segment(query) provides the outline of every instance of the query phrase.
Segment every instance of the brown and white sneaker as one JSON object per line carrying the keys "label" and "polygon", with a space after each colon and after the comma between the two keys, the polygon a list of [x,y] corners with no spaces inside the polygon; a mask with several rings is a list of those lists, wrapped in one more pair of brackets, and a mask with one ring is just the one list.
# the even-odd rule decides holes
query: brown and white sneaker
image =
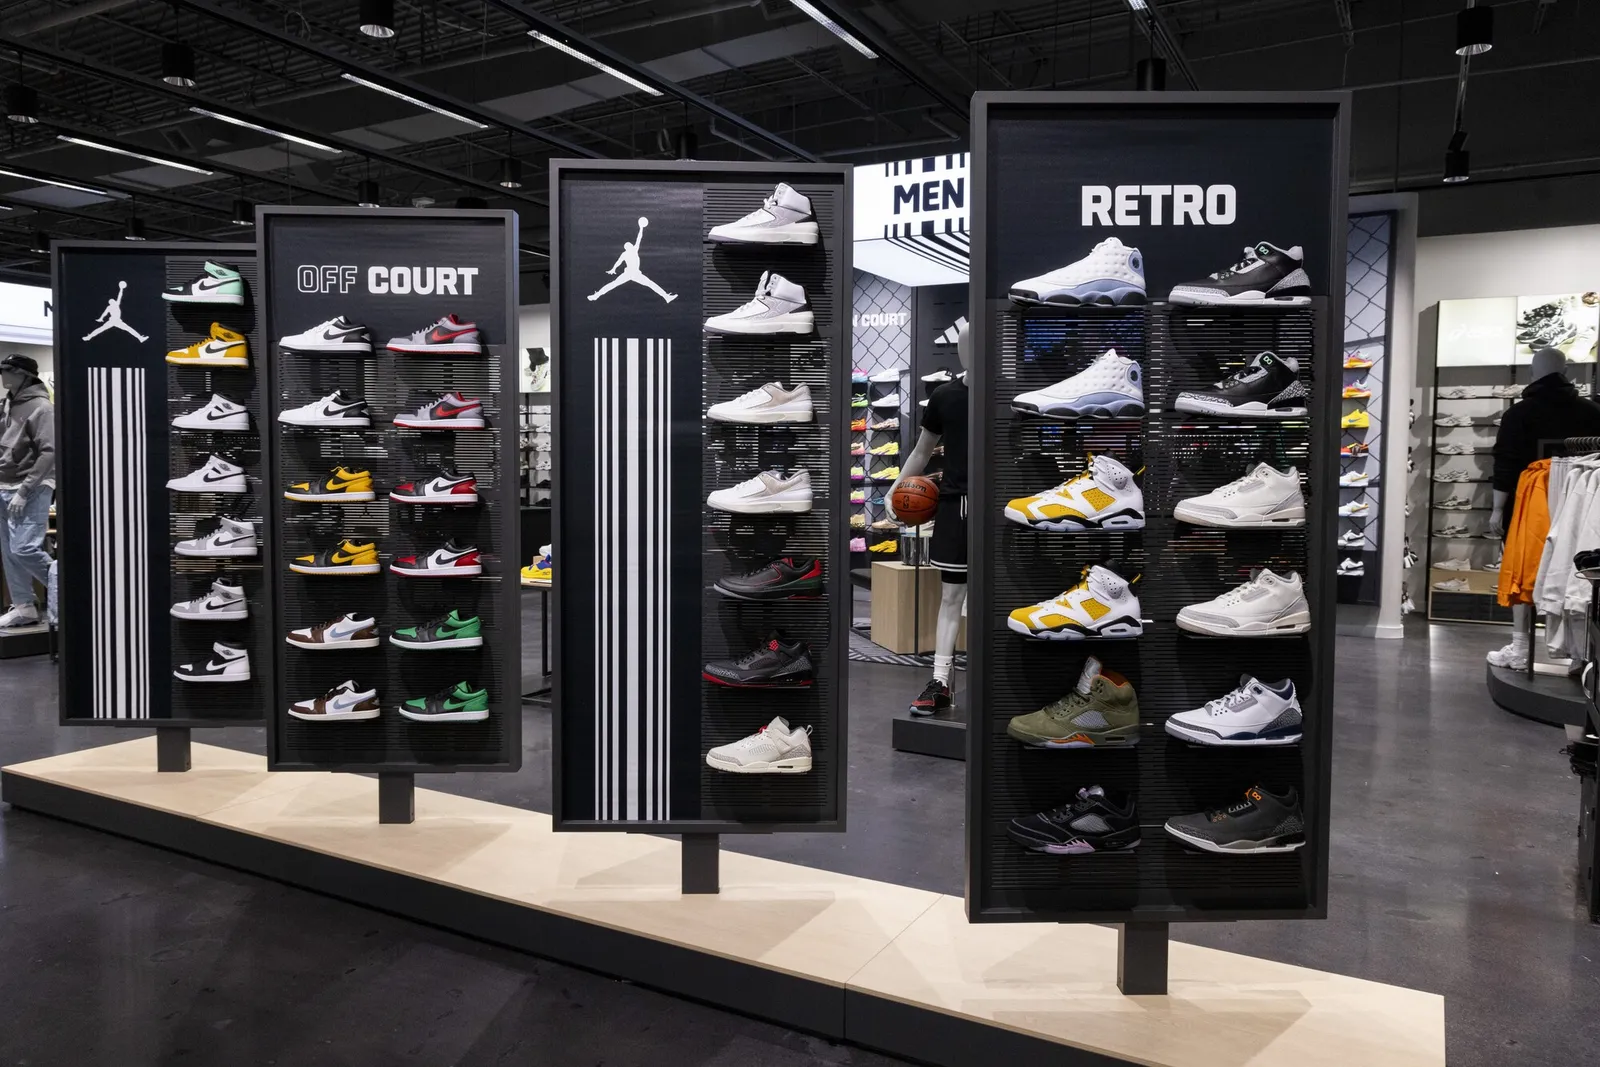
{"label": "brown and white sneaker", "polygon": [[380,641],[375,618],[348,613],[328,622],[290,631],[286,637],[287,644],[309,650],[343,650],[378,647]]}
{"label": "brown and white sneaker", "polygon": [[355,721],[376,719],[381,712],[376,689],[363,690],[352,680],[347,680],[321,696],[293,703],[287,710],[291,717],[307,721]]}

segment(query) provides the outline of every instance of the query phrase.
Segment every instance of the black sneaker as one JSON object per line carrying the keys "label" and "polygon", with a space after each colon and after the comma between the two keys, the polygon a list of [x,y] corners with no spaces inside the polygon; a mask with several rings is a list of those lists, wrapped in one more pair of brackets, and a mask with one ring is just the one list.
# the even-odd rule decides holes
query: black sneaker
{"label": "black sneaker", "polygon": [[1180,284],[1171,289],[1168,299],[1172,304],[1209,306],[1218,305],[1262,306],[1305,305],[1310,302],[1311,287],[1303,265],[1303,251],[1298,245],[1285,250],[1265,241],[1246,248],[1244,258],[1229,269],[1210,274],[1207,278]]}
{"label": "black sneaker", "polygon": [[724,596],[745,600],[766,601],[817,597],[823,593],[823,566],[820,560],[811,558],[783,557],[742,575],[725,577],[715,583],[714,588]]}
{"label": "black sneaker", "polygon": [[911,702],[908,710],[911,715],[925,717],[950,712],[954,707],[952,690],[948,684],[936,678],[931,678],[921,694]]}
{"label": "black sneaker", "polygon": [[814,682],[814,670],[808,646],[804,642],[787,640],[780,632],[774,631],[767,641],[739,659],[708,662],[703,669],[704,680],[723,686],[739,688],[810,688]]}
{"label": "black sneaker", "polygon": [[1194,847],[1209,852],[1236,854],[1278,853],[1296,850],[1305,845],[1305,828],[1297,792],[1291,788],[1283,795],[1272,794],[1259,785],[1249,788],[1240,801],[1227,808],[1171,818],[1165,823],[1166,833]]}
{"label": "black sneaker", "polygon": [[1141,837],[1135,802],[1132,797],[1097,785],[1080,789],[1072,802],[1057,809],[1015,819],[1010,822],[1006,833],[1012,840],[1032,851],[1061,855],[1072,855],[1133,849],[1139,845]]}
{"label": "black sneaker", "polygon": [[1307,389],[1299,380],[1297,360],[1262,351],[1245,367],[1207,389],[1181,392],[1174,404],[1175,411],[1261,419],[1284,419],[1306,416]]}

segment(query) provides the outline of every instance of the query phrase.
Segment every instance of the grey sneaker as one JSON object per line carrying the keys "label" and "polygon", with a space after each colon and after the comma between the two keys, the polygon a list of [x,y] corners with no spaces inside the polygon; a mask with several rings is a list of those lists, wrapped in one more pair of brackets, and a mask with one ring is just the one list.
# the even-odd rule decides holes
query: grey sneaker
{"label": "grey sneaker", "polygon": [[704,325],[706,332],[717,334],[742,335],[809,334],[814,331],[814,319],[803,288],[779,275],[768,272],[762,275],[753,299],[734,311],[707,319]]}
{"label": "grey sneaker", "polygon": [[1292,787],[1282,795],[1274,794],[1257,785],[1247,790],[1240,801],[1226,808],[1170,818],[1164,825],[1168,834],[1193,847],[1214,853],[1245,854],[1279,853],[1297,850],[1305,844],[1305,826],[1297,793]]}

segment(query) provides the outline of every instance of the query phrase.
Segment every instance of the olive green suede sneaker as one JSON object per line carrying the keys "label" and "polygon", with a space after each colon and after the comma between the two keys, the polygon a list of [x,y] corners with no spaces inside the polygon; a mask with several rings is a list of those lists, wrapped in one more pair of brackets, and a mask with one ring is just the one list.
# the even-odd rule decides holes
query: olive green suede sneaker
{"label": "olive green suede sneaker", "polygon": [[1140,725],[1138,702],[1133,686],[1118,673],[1103,670],[1099,660],[1089,656],[1074,690],[1039,711],[1011,719],[1007,729],[1008,735],[1030,747],[1053,749],[1100,747],[1128,747],[1138,743]]}

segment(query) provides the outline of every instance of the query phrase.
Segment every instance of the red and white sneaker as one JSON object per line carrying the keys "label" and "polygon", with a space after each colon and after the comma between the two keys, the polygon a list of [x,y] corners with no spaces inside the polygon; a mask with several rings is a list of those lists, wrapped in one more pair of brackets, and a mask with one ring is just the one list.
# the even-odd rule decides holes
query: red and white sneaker
{"label": "red and white sneaker", "polygon": [[397,414],[392,421],[396,427],[418,429],[484,429],[486,425],[482,400],[465,398],[457,392],[450,392],[410,413]]}
{"label": "red and white sneaker", "polygon": [[477,547],[459,547],[449,540],[443,546],[430,552],[397,557],[390,563],[390,571],[397,575],[409,577],[474,577],[483,572]]}
{"label": "red and white sneaker", "polygon": [[481,355],[483,351],[481,336],[475,323],[462,322],[452,313],[425,328],[405,337],[390,338],[386,346],[391,352],[426,355]]}
{"label": "red and white sneaker", "polygon": [[478,498],[475,476],[458,474],[451,466],[441,466],[437,475],[398,485],[390,492],[389,497],[392,502],[417,505],[469,505],[478,503]]}

